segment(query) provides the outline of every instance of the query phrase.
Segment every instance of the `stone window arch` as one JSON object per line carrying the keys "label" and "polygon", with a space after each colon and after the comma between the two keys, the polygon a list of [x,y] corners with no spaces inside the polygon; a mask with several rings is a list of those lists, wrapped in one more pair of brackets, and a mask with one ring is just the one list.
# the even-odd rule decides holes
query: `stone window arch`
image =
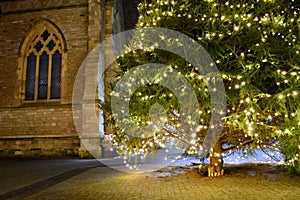
{"label": "stone window arch", "polygon": [[21,61],[22,69],[22,99],[24,102],[53,101],[60,101],[63,95],[62,78],[66,54],[65,51],[65,45],[63,36],[56,26],[46,20],[42,20],[30,30],[25,39],[21,51],[22,63]]}

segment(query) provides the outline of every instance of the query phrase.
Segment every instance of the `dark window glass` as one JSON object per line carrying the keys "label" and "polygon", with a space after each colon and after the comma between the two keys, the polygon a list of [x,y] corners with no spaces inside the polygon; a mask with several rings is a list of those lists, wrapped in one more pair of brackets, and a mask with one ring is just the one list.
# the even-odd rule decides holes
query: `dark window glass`
{"label": "dark window glass", "polygon": [[33,100],[34,98],[35,89],[35,85],[36,67],[36,57],[33,52],[27,57],[27,64],[26,79],[25,100]]}
{"label": "dark window glass", "polygon": [[58,51],[57,51],[53,54],[52,59],[52,68],[51,85],[51,99],[58,99],[60,98],[61,82],[61,69],[62,57],[60,52]]}
{"label": "dark window glass", "polygon": [[50,51],[54,50],[53,49],[56,45],[54,41],[52,39],[48,44],[47,46]]}
{"label": "dark window glass", "polygon": [[38,52],[42,49],[43,45],[40,41],[34,46],[37,52]]}
{"label": "dark window glass", "polygon": [[45,30],[42,35],[41,35],[44,41],[46,41],[50,35],[48,31],[46,30]]}
{"label": "dark window glass", "polygon": [[48,71],[49,55],[45,52],[43,52],[43,53],[40,57],[39,75],[38,86],[38,99],[47,99],[48,85]]}

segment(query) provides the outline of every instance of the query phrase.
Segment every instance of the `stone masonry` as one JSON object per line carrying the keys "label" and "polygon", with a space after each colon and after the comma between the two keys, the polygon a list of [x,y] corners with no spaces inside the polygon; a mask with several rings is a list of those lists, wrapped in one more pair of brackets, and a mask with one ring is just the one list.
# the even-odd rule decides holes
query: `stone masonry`
{"label": "stone masonry", "polygon": [[[0,52],[0,83],[1,87],[0,94],[0,157],[27,156],[77,156],[80,143],[78,135],[73,122],[73,117],[71,104],[72,100],[73,85],[79,68],[84,59],[88,53],[89,47],[89,39],[94,41],[95,35],[88,33],[89,25],[89,1],[85,0],[66,0],[62,1],[52,0],[47,1],[31,0],[24,1],[8,1],[0,2],[1,11],[0,18],[0,39],[1,43]],[[42,102],[26,103],[20,93],[23,81],[21,76],[23,64],[21,58],[23,42],[34,26],[44,20],[49,21],[57,27],[65,40],[64,54],[65,58],[62,65],[62,75],[61,100],[53,102],[51,101]]]}
{"label": "stone masonry", "polygon": [[[93,116],[80,116],[72,110],[72,102],[73,88],[78,71],[83,62],[89,53],[104,39],[111,37],[113,33],[113,24],[114,6],[119,2],[118,8],[125,9],[122,16],[124,24],[120,26],[126,29],[133,28],[137,18],[137,9],[138,0],[131,1],[95,0],[17,0],[11,1],[5,0],[0,2],[0,89],[0,157],[29,156],[52,156],[56,157],[79,156],[85,157],[89,154],[82,141],[98,146],[100,140],[98,127],[93,126],[89,127],[91,121],[97,119]],[[61,96],[59,100],[48,100],[29,102],[24,100],[25,74],[24,65],[25,61],[24,50],[29,36],[34,34],[35,29],[40,24],[48,24],[55,28],[57,33],[61,35],[63,47],[61,86]],[[76,129],[74,123],[73,115],[81,120],[84,127],[88,127],[86,135],[80,135]],[[94,100],[83,103],[81,109],[94,109]],[[83,91],[74,94],[84,99],[88,88]],[[113,56],[111,47],[106,50],[105,56]],[[85,79],[89,79],[89,72],[85,72]],[[110,73],[106,74],[108,79],[112,77]],[[94,98],[97,100],[97,93]]]}

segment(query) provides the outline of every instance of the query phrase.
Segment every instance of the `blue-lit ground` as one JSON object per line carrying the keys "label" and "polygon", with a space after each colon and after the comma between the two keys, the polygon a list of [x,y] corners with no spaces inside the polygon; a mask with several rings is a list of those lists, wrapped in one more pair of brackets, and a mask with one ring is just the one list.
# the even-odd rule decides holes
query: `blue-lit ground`
{"label": "blue-lit ground", "polygon": [[[273,151],[269,151],[255,150],[253,154],[254,155],[242,155],[242,153],[238,152],[233,152],[224,157],[224,164],[239,164],[248,163],[265,164],[269,164],[280,165],[284,164],[284,159],[283,155],[278,152]],[[179,159],[175,161],[174,161],[172,165],[177,166],[182,166],[195,164],[199,164],[201,163],[199,158],[190,156],[181,156],[183,157]],[[205,159],[203,163],[209,163],[209,159]]]}

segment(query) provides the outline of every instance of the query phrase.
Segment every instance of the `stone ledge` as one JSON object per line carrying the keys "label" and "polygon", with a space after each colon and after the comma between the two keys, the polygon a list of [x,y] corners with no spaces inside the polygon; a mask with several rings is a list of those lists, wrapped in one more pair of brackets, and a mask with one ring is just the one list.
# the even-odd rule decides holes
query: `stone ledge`
{"label": "stone ledge", "polygon": [[50,139],[61,138],[78,138],[78,136],[62,135],[16,135],[12,136],[0,136],[0,140],[5,139],[33,139],[37,138],[42,139],[48,139],[52,138]]}
{"label": "stone ledge", "polygon": [[80,141],[78,136],[66,136],[58,137],[40,137],[6,138],[0,138],[0,158],[21,157],[53,157],[58,158],[75,157],[79,156],[78,150],[80,146]]}

